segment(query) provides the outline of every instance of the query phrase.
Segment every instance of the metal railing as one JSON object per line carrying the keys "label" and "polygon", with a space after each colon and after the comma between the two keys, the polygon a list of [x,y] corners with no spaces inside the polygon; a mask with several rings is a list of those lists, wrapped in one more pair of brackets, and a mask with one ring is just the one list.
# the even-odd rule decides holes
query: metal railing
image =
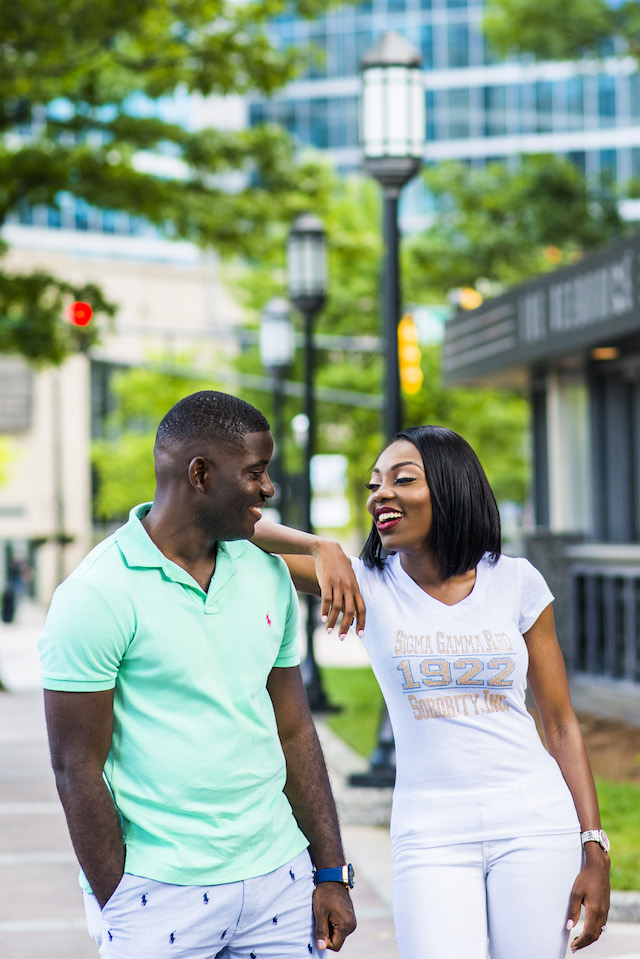
{"label": "metal railing", "polygon": [[634,546],[618,547],[608,546],[572,547],[568,551],[573,561],[570,567],[572,595],[572,632],[573,670],[577,672],[617,680],[640,683],[640,549]]}

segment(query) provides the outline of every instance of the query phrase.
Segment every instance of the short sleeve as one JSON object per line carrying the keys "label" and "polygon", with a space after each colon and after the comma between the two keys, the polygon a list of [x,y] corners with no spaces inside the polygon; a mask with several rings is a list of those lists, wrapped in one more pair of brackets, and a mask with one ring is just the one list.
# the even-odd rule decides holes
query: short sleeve
{"label": "short sleeve", "polygon": [[521,597],[518,628],[523,635],[531,628],[545,608],[553,601],[554,597],[541,573],[527,559],[520,559]]}
{"label": "short sleeve", "polygon": [[283,567],[282,574],[285,579],[284,588],[288,590],[288,603],[282,643],[277,657],[274,666],[279,667],[293,667],[299,665],[300,661],[299,648],[299,634],[300,622],[298,598],[287,568],[283,561],[278,557]]}
{"label": "short sleeve", "polygon": [[72,577],[59,586],[54,595],[39,642],[42,683],[45,689],[82,692],[106,690],[114,687],[121,662],[133,635],[133,623],[127,623],[126,602],[118,601],[82,577]]}

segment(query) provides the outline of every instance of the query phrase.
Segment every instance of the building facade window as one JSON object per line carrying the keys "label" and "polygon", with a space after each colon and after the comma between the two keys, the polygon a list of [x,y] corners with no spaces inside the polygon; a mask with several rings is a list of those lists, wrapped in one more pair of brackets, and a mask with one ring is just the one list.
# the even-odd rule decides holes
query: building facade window
{"label": "building facade window", "polygon": [[609,128],[614,126],[616,121],[616,81],[614,77],[610,76],[598,76],[598,114],[599,126],[605,128]]}
{"label": "building facade window", "polygon": [[469,47],[469,26],[465,23],[454,23],[447,26],[447,40],[448,66],[451,68],[461,68],[470,66]]}
{"label": "building facade window", "polygon": [[502,86],[484,87],[484,113],[485,117],[484,130],[484,135],[488,137],[502,136],[506,134],[507,130],[506,101],[506,88]]}

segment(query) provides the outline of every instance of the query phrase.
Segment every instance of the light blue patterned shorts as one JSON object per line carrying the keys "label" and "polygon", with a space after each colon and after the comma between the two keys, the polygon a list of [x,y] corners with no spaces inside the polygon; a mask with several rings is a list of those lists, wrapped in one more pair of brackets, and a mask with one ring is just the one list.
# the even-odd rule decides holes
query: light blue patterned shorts
{"label": "light blue patterned shorts", "polygon": [[310,854],[306,850],[288,864],[265,876],[222,885],[200,886],[182,886],[162,883],[126,873],[102,912],[93,894],[84,894],[89,932],[96,942],[102,959],[257,959],[307,959],[320,956],[316,948],[312,910],[313,877]]}

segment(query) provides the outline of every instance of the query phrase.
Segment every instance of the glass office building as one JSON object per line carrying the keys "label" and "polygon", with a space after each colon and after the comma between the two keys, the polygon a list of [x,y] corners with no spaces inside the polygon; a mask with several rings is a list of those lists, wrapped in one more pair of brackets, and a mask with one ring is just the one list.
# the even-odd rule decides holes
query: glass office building
{"label": "glass office building", "polygon": [[[337,8],[315,21],[306,21],[294,16],[282,16],[273,21],[273,33],[282,46],[311,47],[316,57],[305,74],[273,99],[255,99],[249,108],[252,125],[271,119],[284,125],[300,144],[327,151],[341,173],[359,169],[358,125],[359,62],[380,34],[390,29],[398,31],[422,53],[427,117],[425,156],[426,163],[451,158],[479,165],[495,159],[517,162],[519,154],[547,152],[568,156],[588,176],[598,178],[602,173],[622,185],[640,176],[640,77],[635,60],[615,56],[615,49],[603,50],[603,61],[586,63],[536,62],[534,58],[496,59],[482,33],[483,0],[374,0]],[[410,185],[414,202],[417,198],[415,185]]]}

